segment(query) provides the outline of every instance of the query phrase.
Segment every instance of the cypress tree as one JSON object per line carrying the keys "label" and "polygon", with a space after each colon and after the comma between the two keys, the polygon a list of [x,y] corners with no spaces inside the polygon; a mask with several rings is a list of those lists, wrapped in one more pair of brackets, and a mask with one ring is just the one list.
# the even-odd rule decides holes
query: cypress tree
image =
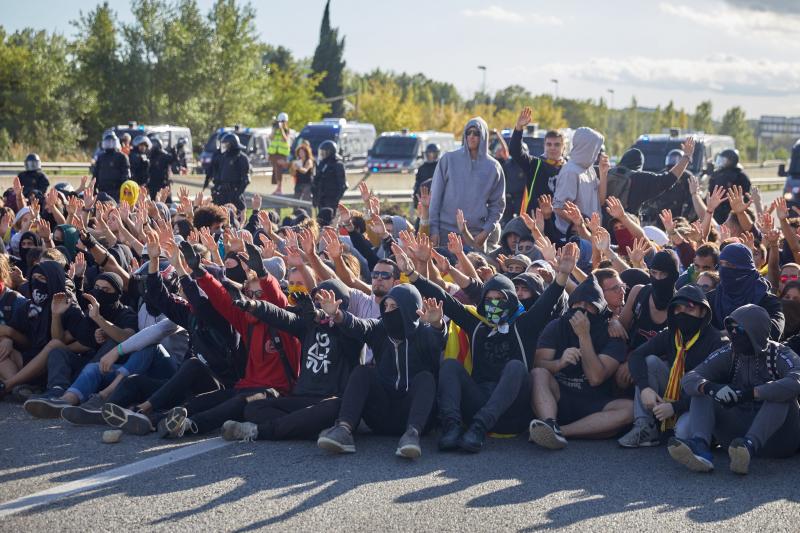
{"label": "cypress tree", "polygon": [[344,91],[344,83],[343,76],[345,64],[343,57],[345,38],[339,39],[339,28],[332,28],[330,22],[330,0],[328,0],[325,7],[321,25],[319,42],[314,54],[312,62],[312,68],[315,73],[326,73],[318,88],[325,98],[338,98],[331,102],[331,116],[341,117],[344,113],[344,102],[341,97]]}

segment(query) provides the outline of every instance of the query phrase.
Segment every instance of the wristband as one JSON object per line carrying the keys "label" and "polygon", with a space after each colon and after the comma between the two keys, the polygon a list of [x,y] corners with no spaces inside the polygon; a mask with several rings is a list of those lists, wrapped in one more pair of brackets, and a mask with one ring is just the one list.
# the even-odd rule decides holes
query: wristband
{"label": "wristband", "polygon": [[117,352],[119,356],[123,356],[124,354],[121,343],[120,345],[119,343],[117,346]]}

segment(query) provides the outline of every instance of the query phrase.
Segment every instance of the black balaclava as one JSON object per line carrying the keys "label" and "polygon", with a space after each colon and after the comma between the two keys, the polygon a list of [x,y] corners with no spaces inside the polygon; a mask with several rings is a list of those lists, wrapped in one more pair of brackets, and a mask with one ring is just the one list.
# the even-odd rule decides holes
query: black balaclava
{"label": "black balaclava", "polygon": [[235,267],[225,267],[225,276],[231,280],[243,285],[247,278],[246,272],[241,264],[241,259],[239,254],[234,252],[230,252],[225,256],[225,260],[231,259],[235,259],[237,263]]}
{"label": "black balaclava", "polygon": [[659,251],[653,258],[649,268],[666,273],[666,277],[662,279],[655,279],[651,274],[650,281],[653,288],[652,296],[656,308],[660,310],[666,310],[675,292],[675,284],[679,276],[678,272],[677,265],[671,253],[666,251]]}
{"label": "black balaclava", "polygon": [[673,319],[675,326],[681,333],[682,337],[685,339],[691,339],[699,330],[707,319],[704,317],[697,317],[684,313],[675,313]]}
{"label": "black balaclava", "polygon": [[97,301],[100,306],[100,312],[104,317],[120,306],[120,300],[123,288],[123,283],[121,277],[115,273],[107,272],[99,275],[95,281],[102,280],[108,282],[114,289],[114,293],[108,293],[96,288],[92,289],[90,293]]}
{"label": "black balaclava", "polygon": [[397,340],[401,340],[405,338],[405,330],[404,319],[399,308],[392,311],[384,312],[382,316],[382,320],[389,336],[393,339]]}

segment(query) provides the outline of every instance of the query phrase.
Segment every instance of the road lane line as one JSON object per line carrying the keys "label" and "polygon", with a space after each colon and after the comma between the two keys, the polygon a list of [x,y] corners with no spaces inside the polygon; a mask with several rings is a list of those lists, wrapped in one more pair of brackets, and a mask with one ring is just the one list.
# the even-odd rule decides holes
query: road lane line
{"label": "road lane line", "polygon": [[232,442],[216,437],[155,456],[74,481],[60,484],[42,491],[0,504],[0,519],[43,505],[57,501],[71,495],[87,491],[173,463],[226,446]]}

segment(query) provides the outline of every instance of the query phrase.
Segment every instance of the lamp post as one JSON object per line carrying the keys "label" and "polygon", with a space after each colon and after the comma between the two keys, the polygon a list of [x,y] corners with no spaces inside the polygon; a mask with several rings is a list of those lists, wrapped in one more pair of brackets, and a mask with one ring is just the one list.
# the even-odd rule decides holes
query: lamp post
{"label": "lamp post", "polygon": [[486,84],[486,79],[487,67],[483,65],[479,65],[477,68],[482,71],[482,76],[481,93],[486,96]]}
{"label": "lamp post", "polygon": [[558,98],[558,88],[559,80],[557,79],[551,79],[550,81],[554,86],[554,100],[555,102]]}
{"label": "lamp post", "polygon": [[615,90],[610,88],[606,90],[610,95],[610,101],[611,103],[610,108],[613,109],[614,107],[614,102]]}

